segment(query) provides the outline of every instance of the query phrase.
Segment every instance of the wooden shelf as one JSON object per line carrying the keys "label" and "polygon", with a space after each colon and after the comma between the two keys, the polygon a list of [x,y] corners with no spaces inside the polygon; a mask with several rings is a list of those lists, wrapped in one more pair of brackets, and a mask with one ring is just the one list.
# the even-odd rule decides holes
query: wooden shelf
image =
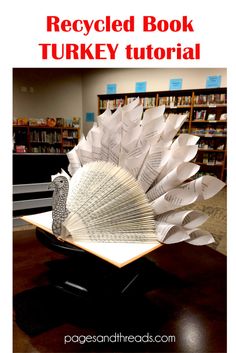
{"label": "wooden shelf", "polygon": [[223,162],[222,164],[213,164],[198,162],[194,162],[197,164],[202,166],[215,167],[222,167],[223,166]]}
{"label": "wooden shelf", "polygon": [[208,120],[192,120],[192,123],[206,123],[210,124],[208,123],[214,123],[212,124],[217,123],[227,123],[227,121],[225,120],[216,120],[212,121]]}
{"label": "wooden shelf", "polygon": [[[65,153],[69,151],[63,148],[69,149],[68,148],[72,149],[78,142],[80,137],[80,127],[55,126],[55,127],[35,125],[13,125],[15,137],[15,141],[16,145],[21,145],[25,146],[27,153]],[[75,142],[68,145],[63,144],[63,140],[69,140]],[[70,136],[71,133],[75,132],[75,136]],[[67,130],[68,134],[67,136],[63,136]],[[24,134],[21,132],[24,131]]]}
{"label": "wooden shelf", "polygon": [[187,109],[191,108],[191,105],[181,105],[179,106],[165,106],[166,109],[179,109],[177,108],[183,109]]}
{"label": "wooden shelf", "polygon": [[199,134],[192,132],[191,133],[191,134],[197,136],[207,138],[226,138],[227,136],[228,135],[224,135],[208,134]]}

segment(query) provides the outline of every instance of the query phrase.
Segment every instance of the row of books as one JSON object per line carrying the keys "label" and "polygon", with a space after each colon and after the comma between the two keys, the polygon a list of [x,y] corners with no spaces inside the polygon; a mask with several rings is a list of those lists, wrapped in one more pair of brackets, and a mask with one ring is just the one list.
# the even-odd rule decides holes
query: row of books
{"label": "row of books", "polygon": [[[156,97],[154,96],[152,97],[140,97],[140,104],[142,104],[144,108],[151,108],[156,106]],[[136,97],[128,97],[127,100],[127,104],[129,104],[130,103],[136,99],[138,98]]]}
{"label": "row of books", "polygon": [[163,105],[163,104],[171,107],[174,106],[172,107],[191,105],[191,101],[192,97],[190,96],[168,96],[164,97],[159,97],[159,105]]}
{"label": "row of books", "polygon": [[61,151],[59,147],[51,146],[47,146],[41,145],[39,146],[31,147],[31,152],[34,153],[61,153]]}
{"label": "row of books", "polygon": [[71,117],[61,118],[63,117],[57,118],[57,117],[37,118],[19,117],[13,119],[13,125],[23,126],[27,125],[35,127],[53,127],[51,128],[58,127],[70,127],[79,128],[80,126],[80,117]]}
{"label": "row of books", "polygon": [[[106,100],[102,100],[100,99],[99,105],[99,109],[103,110],[108,108],[112,110],[116,109],[120,106],[122,106],[125,104],[125,100],[122,98],[118,98],[120,99]],[[156,106],[156,97],[141,97],[140,99],[140,103],[142,104],[144,108],[151,108]],[[136,97],[128,97],[127,100],[127,104],[131,103],[134,100],[138,98]]]}
{"label": "row of books", "polygon": [[71,151],[72,148],[70,147],[72,146],[66,147],[63,146],[63,148],[62,152],[65,153],[69,153],[67,152]]}
{"label": "row of books", "polygon": [[216,114],[217,113],[209,113],[207,116],[207,111],[205,110],[194,110],[193,117],[193,121],[205,120],[210,121],[217,122],[215,121],[221,122],[223,121],[224,123],[227,119],[227,114],[225,113],[221,114],[218,120]]}
{"label": "row of books", "polygon": [[226,104],[227,102],[227,95],[225,94],[208,94],[203,95],[204,94],[200,95],[196,95],[194,98],[194,104],[201,105],[201,104],[205,105],[218,104]]}
{"label": "row of books", "polygon": [[99,105],[99,109],[106,109],[108,108],[112,110],[116,109],[120,106],[123,106],[125,104],[125,100],[123,98],[119,98],[117,99],[112,99],[114,100],[108,99],[110,100],[106,99],[104,100],[100,99]]}
{"label": "row of books", "polygon": [[194,111],[193,118],[195,120],[205,120],[207,111],[205,110],[201,110],[199,111]]}
{"label": "row of books", "polygon": [[215,139],[214,140],[204,139],[200,139],[198,145],[199,149],[214,150],[220,150],[224,151],[225,149],[225,144],[220,141],[220,142]]}
{"label": "row of books", "polygon": [[76,130],[63,130],[62,134],[63,138],[72,139],[78,139],[78,131]]}
{"label": "row of books", "polygon": [[61,143],[62,138],[61,133],[57,131],[39,130],[34,130],[30,132],[30,141],[33,142],[38,142],[54,144],[55,143]]}
{"label": "row of books", "polygon": [[67,140],[63,140],[63,147],[65,145],[67,147],[73,147],[78,143],[73,139],[65,139]]}
{"label": "row of books", "polygon": [[225,128],[219,128],[206,127],[202,128],[192,128],[192,129],[191,133],[197,135],[207,135],[222,136],[226,136],[227,132],[227,129]]}
{"label": "row of books", "polygon": [[205,152],[201,155],[198,155],[198,157],[196,161],[198,164],[198,162],[201,163],[208,165],[222,165],[223,163],[223,155],[220,153],[213,153],[215,152],[209,153]]}

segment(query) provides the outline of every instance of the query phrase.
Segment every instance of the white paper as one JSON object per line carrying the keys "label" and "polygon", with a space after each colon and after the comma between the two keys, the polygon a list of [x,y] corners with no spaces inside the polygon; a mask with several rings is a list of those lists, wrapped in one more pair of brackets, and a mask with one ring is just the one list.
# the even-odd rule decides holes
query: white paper
{"label": "white paper", "polygon": [[181,227],[174,224],[169,224],[162,222],[158,222],[157,220],[156,225],[156,232],[157,240],[163,243],[167,244],[176,243],[190,239],[190,237],[185,230]]}
{"label": "white paper", "polygon": [[161,138],[164,141],[169,141],[173,139],[187,118],[189,116],[186,114],[169,114],[166,120],[165,128],[164,129],[162,133]]}
{"label": "white paper", "polygon": [[200,229],[196,229],[188,231],[188,234],[190,237],[190,239],[185,240],[190,244],[199,246],[206,245],[216,242],[215,241],[213,237],[208,231]]}
{"label": "white paper", "polygon": [[122,119],[123,124],[124,126],[124,130],[127,130],[128,127],[133,127],[139,125],[140,125],[142,115],[143,111],[143,106],[141,105],[137,106],[134,109],[126,111],[123,110]]}
{"label": "white paper", "polygon": [[163,177],[164,177],[172,170],[182,163],[191,161],[196,155],[198,150],[198,146],[196,145],[184,145],[169,151],[171,152],[169,156],[168,161],[162,170],[157,180],[158,183]]}
{"label": "white paper", "polygon": [[225,183],[218,179],[208,175],[202,177],[195,179],[195,180],[178,187],[167,192],[163,195],[152,202],[152,206],[154,211],[157,215],[180,207],[188,205],[199,200],[205,200],[212,197],[222,189],[225,185]]}
{"label": "white paper", "polygon": [[137,178],[140,172],[141,168],[148,153],[150,146],[146,144],[145,144],[142,146],[138,147],[130,153],[126,154],[123,155],[123,163],[122,167],[129,171],[135,178]]}
{"label": "white paper", "polygon": [[141,122],[143,126],[144,126],[149,123],[153,120],[155,120],[164,115],[165,107],[165,105],[160,105],[162,106],[155,107],[148,109],[145,110],[143,116],[142,122]]}
{"label": "white paper", "polygon": [[184,162],[170,172],[159,182],[147,192],[147,196],[150,201],[152,201],[165,193],[170,190],[181,184],[186,180],[196,174],[200,167],[200,166],[197,165],[193,163],[188,162]]}
{"label": "white paper", "polygon": [[144,191],[146,192],[158,176],[159,175],[169,156],[169,151],[158,146],[151,146],[149,153],[145,161],[138,177],[138,180]]}
{"label": "white paper", "polygon": [[146,123],[142,125],[142,127],[140,139],[143,141],[147,141],[151,144],[157,143],[159,140],[162,132],[165,126],[165,120],[164,116],[161,116],[156,119],[151,120],[150,122],[146,122]]}
{"label": "white paper", "polygon": [[177,225],[182,226],[186,229],[191,229],[196,228],[200,226],[210,217],[202,212],[194,210],[184,210],[182,211],[171,211],[160,215],[156,217],[157,221],[159,222],[163,222]]}
{"label": "white paper", "polygon": [[92,148],[89,142],[87,141],[86,140],[84,136],[82,136],[77,146],[78,146],[76,150],[80,161],[82,165],[83,165],[91,161],[92,161],[93,157],[92,156]]}
{"label": "white paper", "polygon": [[53,181],[56,177],[61,176],[63,176],[67,178],[69,182],[71,178],[62,168],[60,174],[59,172],[54,175],[51,175],[51,181]]}
{"label": "white paper", "polygon": [[196,201],[205,200],[206,200],[214,196],[225,186],[224,182],[214,177],[209,175],[205,175],[194,180],[181,186],[180,185],[180,190],[182,190],[190,192],[196,195],[197,197]]}
{"label": "white paper", "polygon": [[72,176],[76,171],[78,169],[81,167],[81,163],[78,156],[77,152],[78,148],[78,145],[72,149],[72,150],[67,153],[67,157],[69,161],[68,171]]}
{"label": "white paper", "polygon": [[138,97],[135,99],[130,103],[122,107],[122,110],[124,113],[132,110],[137,106],[139,105],[140,101],[139,97]]}
{"label": "white paper", "polygon": [[188,134],[180,134],[174,141],[171,146],[171,148],[172,150],[182,146],[189,145],[196,145],[198,141],[201,138],[198,136],[196,136]]}
{"label": "white paper", "polygon": [[181,207],[188,205],[196,201],[197,200],[197,196],[196,194],[192,192],[187,190],[183,190],[179,188],[178,188],[171,190],[166,193],[152,202],[151,204],[156,215],[158,215],[175,209]]}
{"label": "white paper", "polygon": [[107,121],[112,114],[110,109],[109,108],[105,110],[104,113],[103,113],[97,117],[98,126],[101,127],[105,125],[106,125]]}

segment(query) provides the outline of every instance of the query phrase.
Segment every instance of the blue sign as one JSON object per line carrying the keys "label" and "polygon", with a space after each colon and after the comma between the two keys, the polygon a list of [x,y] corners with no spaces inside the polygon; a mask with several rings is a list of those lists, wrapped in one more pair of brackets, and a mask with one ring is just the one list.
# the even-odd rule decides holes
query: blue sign
{"label": "blue sign", "polygon": [[182,84],[183,80],[181,79],[170,79],[169,86],[169,90],[181,90],[182,88]]}
{"label": "blue sign", "polygon": [[139,93],[142,92],[146,92],[146,90],[147,82],[145,81],[141,82],[136,82],[135,87],[135,92]]}
{"label": "blue sign", "polygon": [[94,112],[87,112],[86,115],[86,122],[94,122]]}
{"label": "blue sign", "polygon": [[206,82],[206,88],[217,88],[221,86],[221,75],[217,75],[219,76],[208,76]]}
{"label": "blue sign", "polygon": [[109,94],[115,94],[117,89],[117,85],[114,83],[110,83],[112,84],[107,84],[106,87],[106,93]]}

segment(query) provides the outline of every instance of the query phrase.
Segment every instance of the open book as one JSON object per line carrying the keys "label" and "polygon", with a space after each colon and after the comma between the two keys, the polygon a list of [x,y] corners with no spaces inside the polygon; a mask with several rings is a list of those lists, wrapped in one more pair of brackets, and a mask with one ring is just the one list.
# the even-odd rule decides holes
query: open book
{"label": "open book", "polygon": [[[162,245],[158,242],[148,243],[111,243],[84,241],[75,241],[68,238],[66,242],[70,243],[94,255],[99,257],[108,262],[120,268],[130,263],[152,251],[156,249]],[[46,231],[54,236],[52,233],[52,212],[51,211],[28,216],[24,216],[21,218],[37,227]]]}

